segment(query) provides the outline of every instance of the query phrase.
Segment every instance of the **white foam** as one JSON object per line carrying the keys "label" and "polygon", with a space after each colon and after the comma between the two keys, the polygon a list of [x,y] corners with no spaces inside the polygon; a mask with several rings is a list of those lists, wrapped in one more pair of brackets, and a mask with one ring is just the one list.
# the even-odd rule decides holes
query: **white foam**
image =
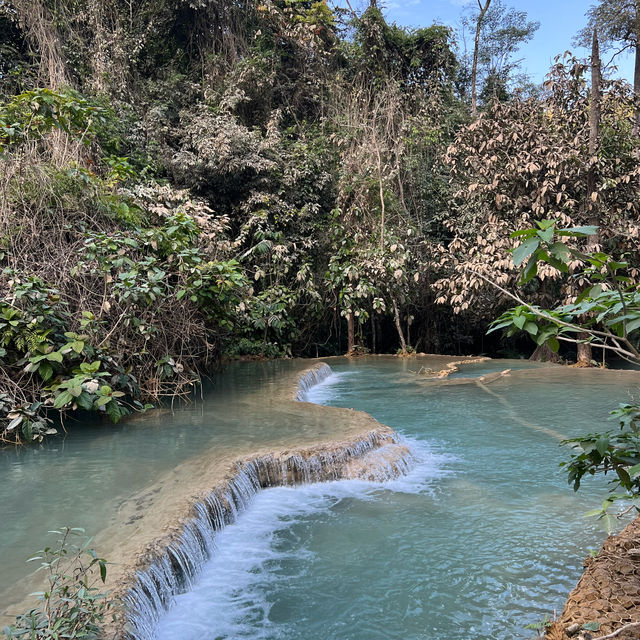
{"label": "white foam", "polygon": [[283,560],[294,560],[302,572],[310,559],[308,551],[298,549],[290,552],[275,549],[274,543],[280,532],[289,528],[305,516],[321,513],[329,514],[334,506],[346,499],[373,500],[383,491],[406,493],[431,492],[435,479],[449,473],[445,465],[453,458],[432,451],[425,442],[408,441],[418,463],[407,476],[385,483],[356,480],[344,480],[291,487],[277,487],[264,490],[255,495],[249,508],[238,516],[237,520],[218,533],[215,539],[215,553],[204,565],[200,574],[188,592],[177,596],[169,612],[161,618],[157,630],[159,640],[243,639],[287,638],[287,629],[269,621],[269,605],[265,592],[267,587],[278,580],[277,568]]}
{"label": "white foam", "polygon": [[306,390],[304,397],[305,401],[316,404],[324,405],[328,404],[335,399],[337,392],[335,387],[345,379],[353,375],[353,372],[341,372],[337,373],[333,372],[329,376],[318,382]]}

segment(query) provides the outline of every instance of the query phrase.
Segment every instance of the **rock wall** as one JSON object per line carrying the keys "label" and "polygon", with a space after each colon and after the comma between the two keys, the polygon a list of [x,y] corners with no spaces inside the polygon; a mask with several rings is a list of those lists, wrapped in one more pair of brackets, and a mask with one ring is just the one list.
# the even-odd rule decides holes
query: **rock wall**
{"label": "rock wall", "polygon": [[[576,587],[571,593],[560,617],[549,630],[546,636],[547,640],[584,640],[599,638],[615,632],[632,623],[640,623],[640,518],[637,518],[618,535],[608,537],[596,557],[590,557],[585,560],[585,571]],[[621,632],[614,637],[624,640],[640,638],[640,624]],[[598,631],[586,631],[581,629],[585,623],[599,623]]]}

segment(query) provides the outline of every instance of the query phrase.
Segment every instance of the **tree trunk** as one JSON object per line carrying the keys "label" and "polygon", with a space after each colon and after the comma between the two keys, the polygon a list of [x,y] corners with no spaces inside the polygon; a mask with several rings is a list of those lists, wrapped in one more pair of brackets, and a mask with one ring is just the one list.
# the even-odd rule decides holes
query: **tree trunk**
{"label": "tree trunk", "polygon": [[529,359],[530,361],[543,362],[549,362],[556,363],[560,362],[560,356],[552,351],[546,342],[545,344],[536,347]]}
{"label": "tree trunk", "polygon": [[[589,116],[589,167],[587,175],[587,200],[584,207],[588,213],[590,224],[599,225],[597,182],[598,177],[596,165],[599,146],[599,134],[601,115],[601,87],[602,83],[601,64],[597,27],[593,32],[591,59],[591,96]],[[577,365],[582,366],[590,366],[592,359],[592,350],[590,344],[578,344],[577,351]],[[587,251],[595,250],[600,241],[599,233],[588,237],[587,244]],[[586,334],[580,334],[580,339],[586,339]]]}
{"label": "tree trunk", "polygon": [[348,346],[347,355],[352,354],[355,350],[355,337],[354,316],[352,311],[347,314],[348,341]]}
{"label": "tree trunk", "polygon": [[376,324],[375,311],[372,311],[371,315],[372,335],[372,349],[371,351],[374,355],[376,352]]}
{"label": "tree trunk", "polygon": [[382,160],[380,150],[376,143],[376,150],[377,166],[379,190],[379,196],[381,209],[380,238],[380,246],[382,250],[384,247],[385,225],[385,219],[386,211],[384,194],[383,171]]}
{"label": "tree trunk", "polygon": [[486,0],[484,5],[478,0],[478,4],[480,11],[476,25],[476,31],[474,45],[474,53],[473,58],[471,79],[472,91],[472,117],[475,118],[477,113],[477,73],[479,50],[481,32],[482,24],[491,2],[491,0]]}
{"label": "tree trunk", "polygon": [[[601,117],[601,88],[602,82],[600,53],[597,29],[594,29],[592,42],[591,65],[591,77],[592,81],[590,110],[589,119],[589,146],[590,160],[593,160],[598,150],[600,121]],[[595,170],[590,161],[590,177],[594,178],[593,182],[595,187]]]}
{"label": "tree trunk", "polygon": [[[590,344],[586,343],[582,343],[577,345],[577,365],[581,367],[590,367],[592,360],[592,349]],[[579,339],[584,340],[588,339],[589,334],[583,333],[578,334]]]}
{"label": "tree trunk", "polygon": [[402,353],[407,353],[407,346],[402,328],[398,307],[395,298],[392,301],[394,312],[394,316],[395,324],[399,337],[401,345],[401,349]]}
{"label": "tree trunk", "polygon": [[[635,33],[635,55],[634,78],[634,92],[637,100],[640,102],[640,0],[636,0]],[[636,107],[634,118],[634,127],[633,131],[635,135],[640,135],[640,105]]]}

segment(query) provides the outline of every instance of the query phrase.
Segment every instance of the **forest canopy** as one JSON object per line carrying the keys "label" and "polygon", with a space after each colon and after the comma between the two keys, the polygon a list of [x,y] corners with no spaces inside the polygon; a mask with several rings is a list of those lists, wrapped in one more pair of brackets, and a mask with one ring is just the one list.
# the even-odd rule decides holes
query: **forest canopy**
{"label": "forest canopy", "polygon": [[[598,131],[593,141],[593,61],[560,56],[539,88],[521,76],[517,52],[540,26],[498,0],[479,3],[480,10],[467,16],[466,28],[476,36],[473,55],[463,55],[456,32],[441,24],[411,30],[389,22],[375,0],[361,13],[307,0],[139,0],[0,0],[0,432],[4,441],[37,440],[59,428],[51,418],[74,409],[103,412],[115,422],[132,410],[142,410],[166,397],[186,396],[224,357],[322,356],[348,352],[523,353],[531,349],[523,339],[485,335],[490,323],[511,304],[491,283],[517,289],[520,272],[510,252],[519,244],[509,234],[546,218],[566,227],[597,225],[601,233],[571,242],[587,243],[633,265],[638,265],[638,87],[604,76],[598,87]],[[583,285],[583,265],[577,259],[566,266],[549,262],[524,286],[529,300],[547,306],[571,300]],[[609,22],[612,12],[593,10],[584,21],[591,34],[600,27],[608,48],[636,41]]]}

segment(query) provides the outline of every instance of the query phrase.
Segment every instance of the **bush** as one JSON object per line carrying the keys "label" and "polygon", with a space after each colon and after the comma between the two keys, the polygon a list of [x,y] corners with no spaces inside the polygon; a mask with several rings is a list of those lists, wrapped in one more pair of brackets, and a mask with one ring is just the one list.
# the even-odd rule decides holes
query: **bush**
{"label": "bush", "polygon": [[115,611],[115,603],[95,586],[98,581],[106,582],[107,562],[98,556],[90,546],[91,538],[87,538],[83,529],[65,527],[49,533],[59,536],[56,546],[43,548],[30,561],[42,560],[38,570],[46,574],[47,590],[36,594],[41,605],[17,617],[16,622],[0,631],[0,636],[9,639],[50,640],[73,639],[93,640],[102,637],[101,626],[110,612]]}

